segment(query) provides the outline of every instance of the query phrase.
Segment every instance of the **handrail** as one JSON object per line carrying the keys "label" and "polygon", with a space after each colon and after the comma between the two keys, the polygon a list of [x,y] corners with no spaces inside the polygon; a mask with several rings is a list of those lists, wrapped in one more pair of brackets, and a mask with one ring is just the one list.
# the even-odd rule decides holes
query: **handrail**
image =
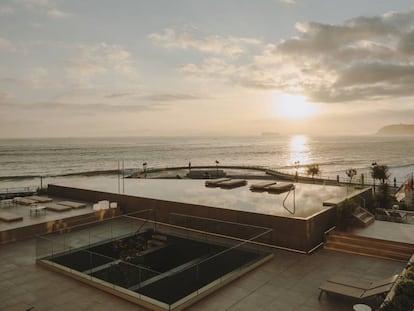
{"label": "handrail", "polygon": [[334,226],[330,228],[323,233],[325,235],[329,234],[330,232],[335,230],[336,228],[336,226]]}
{"label": "handrail", "polygon": [[[149,220],[147,217],[145,220],[139,227],[135,232],[135,234],[139,233],[144,226]],[[144,212],[153,212],[153,209],[147,209],[139,211],[132,213],[135,214],[136,214]],[[126,218],[130,218],[135,219],[135,218],[136,217],[130,216],[130,214],[126,215],[122,215]]]}
{"label": "handrail", "polygon": [[[179,226],[177,225],[159,222],[158,221],[148,220],[156,224],[166,227],[170,227],[176,229],[181,229],[187,231],[192,231],[190,232],[205,234],[213,236],[237,241],[245,241],[247,240],[239,238],[232,236],[228,236],[216,233],[205,231],[195,229],[186,227]],[[282,250],[298,253],[302,254],[306,254],[308,252],[304,251],[295,249],[276,245],[269,244],[261,242],[254,241],[250,241],[251,244]],[[136,219],[143,220],[142,218],[134,217],[130,217]]]}
{"label": "handrail", "polygon": [[[292,215],[296,214],[295,213],[296,206],[295,201],[295,187],[293,184],[292,186],[289,190],[289,191],[284,199],[282,203],[282,206]],[[294,198],[293,196],[293,198],[294,202],[293,200],[293,212],[290,210],[285,206],[285,202],[288,197],[293,189]]]}
{"label": "handrail", "polygon": [[25,187],[16,187],[4,188],[0,188],[0,194],[8,194],[25,193],[34,192],[36,191],[36,187],[34,186],[27,186]]}

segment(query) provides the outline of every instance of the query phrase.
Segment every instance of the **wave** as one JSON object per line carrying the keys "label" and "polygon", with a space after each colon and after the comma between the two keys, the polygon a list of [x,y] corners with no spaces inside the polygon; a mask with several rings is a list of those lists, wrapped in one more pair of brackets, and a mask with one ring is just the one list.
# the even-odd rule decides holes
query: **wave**
{"label": "wave", "polygon": [[[0,176],[0,180],[17,180],[32,179],[37,178],[58,177],[83,176],[87,176],[108,175],[113,175],[118,174],[118,170],[112,170],[114,169],[110,170],[103,170],[87,171],[68,173],[57,174],[41,175],[24,175],[4,176]],[[124,173],[128,174],[133,170],[131,169],[124,169]]]}
{"label": "wave", "polygon": [[405,168],[414,166],[414,163],[405,163],[407,164],[402,164],[388,165],[388,167],[392,169]]}

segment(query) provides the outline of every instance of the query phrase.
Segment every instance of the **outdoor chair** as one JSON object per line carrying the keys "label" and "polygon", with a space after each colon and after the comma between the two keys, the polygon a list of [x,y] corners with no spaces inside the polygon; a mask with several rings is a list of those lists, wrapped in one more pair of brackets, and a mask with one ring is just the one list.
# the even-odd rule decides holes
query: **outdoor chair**
{"label": "outdoor chair", "polygon": [[320,293],[318,298],[320,301],[323,292],[328,293],[332,293],[348,297],[359,299],[370,298],[368,297],[379,296],[388,293],[391,289],[398,277],[398,273],[397,275],[377,281],[365,281],[355,280],[335,279],[328,280],[319,287]]}
{"label": "outdoor chair", "polygon": [[400,223],[404,222],[404,219],[406,219],[406,214],[403,214],[397,211],[390,211],[388,212],[391,217],[391,220],[395,222],[400,222]]}
{"label": "outdoor chair", "polygon": [[388,211],[385,210],[381,208],[376,208],[375,211],[375,218],[378,220],[390,221],[392,217],[391,216]]}

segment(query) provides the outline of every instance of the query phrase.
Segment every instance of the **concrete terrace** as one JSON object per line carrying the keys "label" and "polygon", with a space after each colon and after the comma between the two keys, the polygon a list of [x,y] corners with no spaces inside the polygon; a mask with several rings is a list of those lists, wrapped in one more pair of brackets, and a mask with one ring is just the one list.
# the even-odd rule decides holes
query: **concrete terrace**
{"label": "concrete terrace", "polygon": [[[379,259],[352,254],[340,253],[320,248],[309,255],[273,249],[274,259],[192,305],[189,310],[215,311],[228,310],[252,310],[305,311],[352,310],[352,306],[358,302],[352,299],[325,295],[318,301],[319,286],[327,279],[337,276],[368,280],[378,280],[401,272],[407,263]],[[58,273],[36,265],[36,239],[30,238],[23,241],[18,241],[0,246],[0,310],[18,304],[34,306],[34,310],[145,310],[141,307]],[[16,229],[43,223],[54,222],[84,213],[85,216],[93,211],[90,203],[85,208],[60,212],[47,211],[46,214],[41,213],[37,216],[30,216],[30,208],[26,206],[15,206],[6,209],[10,211],[18,211],[23,217],[23,221],[11,223],[0,223],[0,232],[12,227]],[[375,225],[355,231],[358,235],[381,238],[386,236],[396,240],[406,239],[408,235],[411,242],[414,226],[377,221]],[[363,301],[375,309],[381,301],[372,299]],[[55,197],[53,201],[68,200]],[[203,191],[212,191],[203,187]]]}
{"label": "concrete terrace", "polygon": [[[38,224],[47,222],[51,222],[65,218],[89,214],[93,212],[92,208],[92,204],[85,203],[85,207],[74,209],[69,209],[64,211],[60,211],[44,210],[37,213],[30,213],[30,206],[26,205],[18,204],[14,204],[8,207],[4,207],[0,209],[0,213],[5,212],[11,213],[22,217],[22,221],[18,221],[8,222],[0,221],[0,231],[24,227]],[[50,197],[54,201],[45,203],[38,203],[38,205],[48,206],[52,206],[62,201],[67,201],[63,198],[54,197]]]}
{"label": "concrete terrace", "polygon": [[[274,250],[274,259],[212,294],[189,308],[191,310],[269,310],[290,311],[297,310],[306,311],[351,310],[355,301],[335,296],[318,298],[319,292],[318,287],[327,279],[337,275],[370,279],[379,279],[401,272],[406,264],[402,263],[334,252],[321,249],[310,255],[305,255],[278,250]],[[35,310],[139,310],[145,310],[138,306],[111,295],[55,272],[50,271],[35,264],[36,243],[34,239],[22,241],[0,246],[0,298],[0,309],[21,303],[31,306],[35,306]],[[374,300],[365,302],[374,307],[379,303]]]}

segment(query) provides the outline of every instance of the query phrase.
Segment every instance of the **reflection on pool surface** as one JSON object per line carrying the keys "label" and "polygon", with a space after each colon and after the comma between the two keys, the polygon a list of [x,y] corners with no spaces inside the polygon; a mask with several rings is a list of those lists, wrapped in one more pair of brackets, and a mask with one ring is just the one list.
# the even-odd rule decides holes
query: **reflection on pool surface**
{"label": "reflection on pool surface", "polygon": [[[352,190],[345,187],[299,183],[295,184],[295,192],[292,191],[286,200],[285,205],[287,209],[293,210],[295,202],[296,210],[295,215],[291,215],[283,206],[283,201],[288,193],[272,194],[265,192],[253,192],[249,190],[249,186],[253,184],[263,182],[263,180],[249,180],[247,185],[239,188],[229,189],[213,188],[205,187],[205,180],[156,179],[125,179],[124,184],[120,186],[121,192],[124,188],[124,194],[129,195],[162,200],[193,204],[272,215],[289,217],[306,218],[312,215],[328,208],[323,206],[323,202],[346,197]],[[59,183],[61,185],[100,191],[118,193],[118,181],[116,178],[100,177],[92,177],[78,180],[69,180]]]}

